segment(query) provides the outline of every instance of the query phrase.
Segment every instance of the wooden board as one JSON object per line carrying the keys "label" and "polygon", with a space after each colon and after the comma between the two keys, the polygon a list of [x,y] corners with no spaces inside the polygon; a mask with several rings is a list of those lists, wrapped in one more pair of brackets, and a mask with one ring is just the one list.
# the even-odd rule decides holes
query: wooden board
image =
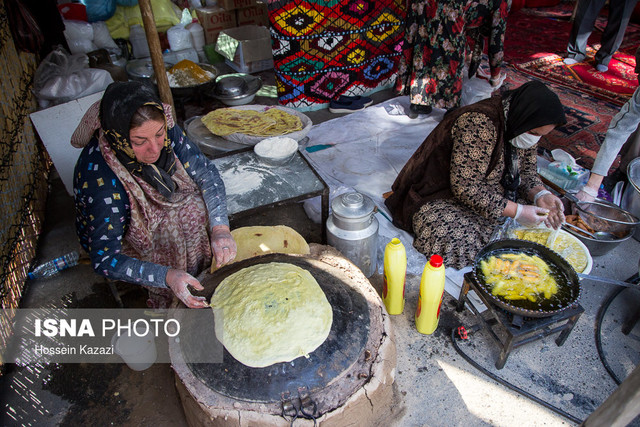
{"label": "wooden board", "polygon": [[104,91],[32,113],[30,117],[38,134],[51,158],[57,171],[60,176],[69,195],[73,195],[73,171],[81,150],[70,145],[70,140],[72,135],[88,108],[95,102],[101,99]]}

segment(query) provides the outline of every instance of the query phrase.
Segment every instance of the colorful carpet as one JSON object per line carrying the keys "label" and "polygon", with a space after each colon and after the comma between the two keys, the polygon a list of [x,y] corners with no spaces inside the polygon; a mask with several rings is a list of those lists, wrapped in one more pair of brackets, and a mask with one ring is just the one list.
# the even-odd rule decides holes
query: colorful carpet
{"label": "colorful carpet", "polygon": [[[634,51],[640,43],[640,26],[633,24],[629,25],[620,51],[614,55],[607,72],[599,73],[594,69],[593,56],[599,45],[600,31],[594,31],[589,41],[588,58],[585,62],[567,66],[562,62],[571,26],[571,22],[533,15],[519,11],[509,16],[508,29],[511,34],[517,34],[517,37],[507,37],[505,44],[505,60],[520,71],[547,82],[551,82],[564,85],[569,88],[584,92],[620,106],[625,103],[638,85],[637,76],[634,72],[635,62]],[[544,27],[544,32],[539,30]]]}
{"label": "colorful carpet", "polygon": [[357,95],[373,92],[380,88],[390,86],[394,81],[397,62],[403,35],[404,1],[400,0],[371,1],[367,0],[294,0],[268,1],[268,6],[279,104],[303,110],[321,108],[339,95]]}
{"label": "colorful carpet", "polygon": [[[558,148],[563,149],[574,157],[580,165],[590,169],[605,136],[610,120],[620,110],[618,106],[587,93],[582,93],[558,84],[541,79],[537,79],[548,85],[559,97],[565,108],[565,113],[567,120],[566,125],[556,129],[541,139],[540,146],[550,150]],[[514,69],[507,69],[507,76],[503,88],[512,89],[532,80],[531,76]],[[618,158],[610,170],[615,170],[619,162]]]}
{"label": "colorful carpet", "polygon": [[624,104],[634,92],[638,85],[637,75],[634,71],[635,63],[635,57],[624,53],[616,53],[610,63],[608,72],[603,73],[597,72],[593,58],[594,51],[590,49],[588,59],[584,62],[568,65],[564,64],[563,58],[555,54],[551,54],[525,63],[512,65],[517,69],[546,81],[565,85],[579,91],[585,92],[620,106]]}
{"label": "colorful carpet", "polygon": [[537,16],[524,13],[524,9],[509,15],[507,23],[507,34],[505,38],[504,53],[505,61],[511,64],[516,64],[529,61],[552,54],[564,54],[568,41],[568,37],[571,27],[571,22],[553,19],[548,17]]}

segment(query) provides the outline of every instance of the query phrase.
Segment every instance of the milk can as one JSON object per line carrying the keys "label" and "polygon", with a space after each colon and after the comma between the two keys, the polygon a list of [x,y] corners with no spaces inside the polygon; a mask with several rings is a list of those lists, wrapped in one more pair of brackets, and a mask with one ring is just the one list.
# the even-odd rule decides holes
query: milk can
{"label": "milk can", "polygon": [[376,271],[377,252],[378,221],[374,216],[375,203],[368,197],[358,192],[351,192],[335,197],[331,204],[332,213],[327,222],[327,235],[328,243],[337,249],[363,271],[366,277],[370,276]]}

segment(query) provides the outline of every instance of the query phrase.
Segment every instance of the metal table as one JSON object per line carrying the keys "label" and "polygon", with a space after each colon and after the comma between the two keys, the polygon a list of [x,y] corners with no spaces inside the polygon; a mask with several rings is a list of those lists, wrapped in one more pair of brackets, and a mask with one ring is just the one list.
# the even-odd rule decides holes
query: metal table
{"label": "metal table", "polygon": [[329,198],[329,187],[319,175],[299,150],[287,164],[280,166],[270,166],[260,161],[255,154],[252,146],[245,149],[214,157],[213,161],[224,181],[226,190],[229,219],[253,215],[265,208],[305,200],[317,196],[321,196],[322,243],[326,243],[326,223],[328,218]]}

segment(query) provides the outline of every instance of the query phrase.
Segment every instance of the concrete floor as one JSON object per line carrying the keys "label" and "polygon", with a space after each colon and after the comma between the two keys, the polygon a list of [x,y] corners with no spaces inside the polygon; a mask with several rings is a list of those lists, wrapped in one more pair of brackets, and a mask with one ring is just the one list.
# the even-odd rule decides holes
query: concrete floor
{"label": "concrete floor", "polygon": [[[420,335],[414,328],[413,320],[420,278],[411,275],[407,280],[406,306],[403,314],[391,317],[398,355],[395,389],[397,405],[389,409],[390,417],[384,423],[399,426],[447,426],[576,425],[576,423],[494,381],[469,364],[456,350],[450,339],[451,330],[462,324],[468,328],[478,323],[478,319],[468,310],[458,314],[453,296],[445,295],[439,329],[431,336]],[[0,381],[3,406],[1,425],[122,425],[165,426],[185,425],[184,413],[174,387],[171,366],[157,363],[145,371],[133,371],[124,364],[13,365]],[[604,368],[595,348],[594,327],[601,304],[615,288],[609,285],[583,280],[583,291],[580,303],[585,310],[564,345],[560,348],[554,342],[556,334],[515,349],[503,369],[497,370],[494,365],[498,352],[486,330],[472,334],[469,341],[460,343],[461,350],[486,369],[580,420],[584,419],[616,389],[616,385]],[[28,281],[22,308],[59,307],[118,307],[108,285],[86,265],[78,265],[51,279]],[[618,377],[625,378],[638,363],[640,358],[640,326],[636,326],[628,336],[620,334],[620,325],[638,306],[640,291],[626,290],[611,305],[602,322],[602,345],[609,364]],[[45,260],[78,248],[74,227],[73,202],[53,173],[46,220],[38,248],[38,258]],[[637,274],[640,255],[640,242],[630,239],[605,256],[594,258],[593,274],[623,280]],[[235,226],[250,224],[286,224],[296,229],[310,242],[320,242],[319,226],[310,222],[299,204],[270,210]],[[119,284],[117,289],[128,307],[142,306],[145,296],[136,286]],[[326,110],[307,113],[315,124],[336,117]],[[372,95],[377,103],[392,96],[388,90]],[[375,274],[371,279],[372,285],[380,291],[382,278]]]}

